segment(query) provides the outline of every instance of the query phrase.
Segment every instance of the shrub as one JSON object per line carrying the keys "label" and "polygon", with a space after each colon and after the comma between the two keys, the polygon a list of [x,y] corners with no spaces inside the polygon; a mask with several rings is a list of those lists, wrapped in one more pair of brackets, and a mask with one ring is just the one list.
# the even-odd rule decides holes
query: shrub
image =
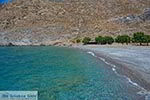
{"label": "shrub", "polygon": [[103,37],[101,36],[99,36],[95,38],[95,42],[98,44],[101,44],[103,39]]}
{"label": "shrub", "polygon": [[98,44],[102,44],[103,45],[107,43],[106,39],[104,38],[106,37],[99,36],[95,38],[95,42]]}
{"label": "shrub", "polygon": [[149,45],[150,41],[150,35],[144,35],[143,39],[143,43],[147,43],[147,47]]}
{"label": "shrub", "polygon": [[81,41],[82,40],[78,39],[77,38],[76,43],[80,43]]}
{"label": "shrub", "polygon": [[141,46],[144,41],[145,41],[144,37],[145,39],[144,32],[136,32],[138,33],[134,33],[133,36],[132,41],[135,43],[140,43]]}
{"label": "shrub", "polygon": [[92,39],[88,37],[84,37],[84,39],[82,41],[84,45],[88,44],[91,40]]}
{"label": "shrub", "polygon": [[103,36],[102,39],[101,44],[103,45],[107,44],[106,40]]}
{"label": "shrub", "polygon": [[125,42],[126,44],[130,43],[131,39],[130,36],[126,35],[118,35],[115,40],[115,42],[124,44]]}
{"label": "shrub", "polygon": [[110,36],[105,36],[104,39],[106,43],[106,44],[110,44],[114,43],[114,39]]}

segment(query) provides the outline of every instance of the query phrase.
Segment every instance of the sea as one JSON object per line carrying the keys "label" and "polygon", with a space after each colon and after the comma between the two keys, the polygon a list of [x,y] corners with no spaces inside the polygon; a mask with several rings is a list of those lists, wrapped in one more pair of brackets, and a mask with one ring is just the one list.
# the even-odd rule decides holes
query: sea
{"label": "sea", "polygon": [[112,66],[101,59],[97,59],[92,52],[86,52],[78,49],[65,47],[43,46],[14,46],[12,47],[0,47],[0,91],[38,91],[38,100],[143,100],[143,95],[138,94],[139,88],[135,85],[131,83],[128,79],[118,75]]}

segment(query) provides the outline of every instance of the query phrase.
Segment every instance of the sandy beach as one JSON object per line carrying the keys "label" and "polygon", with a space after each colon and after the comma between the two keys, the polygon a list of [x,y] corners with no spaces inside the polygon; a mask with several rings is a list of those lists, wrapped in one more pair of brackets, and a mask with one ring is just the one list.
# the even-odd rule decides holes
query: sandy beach
{"label": "sandy beach", "polygon": [[146,94],[149,94],[150,88],[150,52],[150,47],[142,46],[144,47],[137,46],[115,45],[79,45],[73,47],[81,49],[96,57],[101,60],[102,60],[111,66],[115,73],[116,73],[123,76],[132,84],[140,88],[141,88],[142,92]]}

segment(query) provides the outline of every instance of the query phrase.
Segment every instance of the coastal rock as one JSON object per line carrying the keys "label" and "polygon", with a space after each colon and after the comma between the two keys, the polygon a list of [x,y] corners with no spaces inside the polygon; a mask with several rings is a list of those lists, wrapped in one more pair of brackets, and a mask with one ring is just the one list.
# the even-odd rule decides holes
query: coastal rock
{"label": "coastal rock", "polygon": [[143,14],[139,16],[141,20],[146,21],[146,20],[150,20],[150,8],[149,8],[145,9],[145,10]]}
{"label": "coastal rock", "polygon": [[112,19],[114,21],[124,23],[131,23],[140,22],[149,21],[150,19],[150,8],[146,8],[148,9],[145,9],[143,13],[138,15],[131,14],[131,15],[121,17]]}

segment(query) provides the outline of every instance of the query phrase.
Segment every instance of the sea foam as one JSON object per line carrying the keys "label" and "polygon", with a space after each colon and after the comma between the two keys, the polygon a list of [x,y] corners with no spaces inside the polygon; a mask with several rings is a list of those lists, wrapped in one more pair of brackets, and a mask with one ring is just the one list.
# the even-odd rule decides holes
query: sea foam
{"label": "sea foam", "polygon": [[94,53],[92,52],[87,52],[87,53],[92,55],[92,56],[96,57]]}
{"label": "sea foam", "polygon": [[104,62],[108,65],[111,66],[113,71],[117,74],[118,74],[115,68],[117,67],[115,65],[108,62],[103,58],[101,57],[96,56],[94,53],[95,52],[88,51],[90,52],[86,52],[89,54],[97,58],[98,58]]}

